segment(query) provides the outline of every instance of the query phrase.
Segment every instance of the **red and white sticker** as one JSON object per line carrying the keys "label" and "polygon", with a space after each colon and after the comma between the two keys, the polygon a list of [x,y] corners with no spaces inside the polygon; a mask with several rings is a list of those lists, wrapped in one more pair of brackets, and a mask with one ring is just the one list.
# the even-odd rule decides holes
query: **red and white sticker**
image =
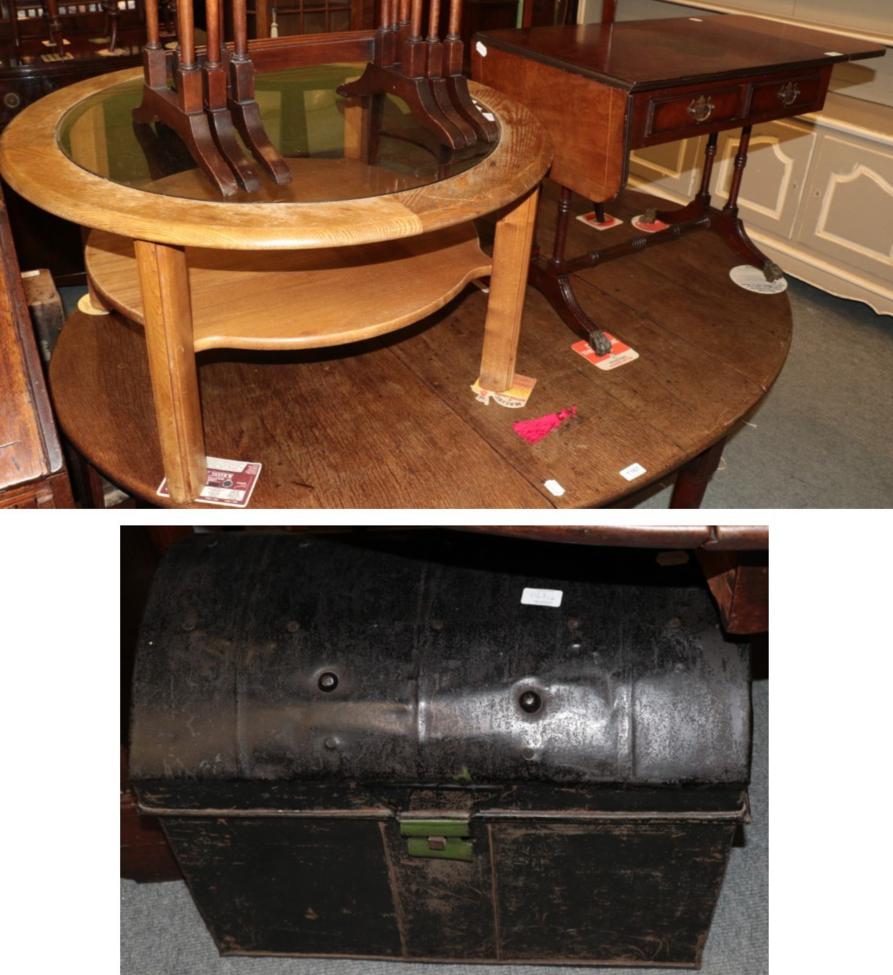
{"label": "red and white sticker", "polygon": [[[262,463],[223,459],[210,456],[206,458],[208,471],[205,485],[196,500],[211,504],[242,508],[247,507],[262,469]],[[157,495],[161,497],[170,497],[166,477],[157,490]]]}
{"label": "red and white sticker", "polygon": [[623,224],[623,220],[609,214],[605,214],[605,221],[598,221],[595,212],[593,211],[585,214],[578,215],[576,219],[589,227],[598,231],[603,231],[608,230]]}
{"label": "red and white sticker", "polygon": [[631,223],[634,228],[645,233],[652,234],[667,229],[670,225],[660,220],[656,220],[648,222],[644,221],[643,215],[638,215],[632,219]]}
{"label": "red and white sticker", "polygon": [[571,349],[588,361],[603,371],[609,371],[634,360],[640,355],[633,349],[611,334],[605,331],[603,334],[611,341],[611,350],[604,355],[599,356],[584,339],[572,344]]}

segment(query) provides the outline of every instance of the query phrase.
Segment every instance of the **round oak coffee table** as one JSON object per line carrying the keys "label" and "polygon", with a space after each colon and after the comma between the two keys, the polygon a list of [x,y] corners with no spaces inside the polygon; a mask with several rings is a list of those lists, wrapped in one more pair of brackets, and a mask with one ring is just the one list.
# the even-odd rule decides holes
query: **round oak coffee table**
{"label": "round oak coffee table", "polygon": [[[471,85],[472,94],[499,124],[499,141],[449,153],[436,145],[397,99],[388,99],[379,114],[334,95],[335,86],[361,72],[362,64],[308,66],[257,76],[258,97],[267,129],[292,171],[292,181],[283,187],[265,183],[259,191],[222,201],[168,129],[133,124],[131,112],[141,98],[142,72],[129,70],[94,78],[53,93],[22,112],[0,137],[0,171],[15,191],[44,209],[89,228],[85,260],[95,309],[117,314],[95,319],[101,346],[103,329],[121,329],[120,316],[143,329],[157,433],[158,479],[166,477],[172,503],[187,504],[197,497],[208,473],[196,353],[228,349],[283,353],[361,342],[403,328],[440,309],[473,279],[490,275],[479,376],[482,385],[498,393],[512,386],[539,184],[550,162],[550,147],[541,127],[521,105],[483,86]],[[85,342],[64,341],[55,355],[50,377],[90,371]],[[57,395],[60,424],[80,451],[103,470],[90,427],[67,415]],[[482,251],[473,220],[498,210],[492,257]],[[232,410],[253,411],[258,407],[232,388]],[[105,471],[120,483],[129,481],[127,470]],[[103,405],[125,416],[126,403]]]}

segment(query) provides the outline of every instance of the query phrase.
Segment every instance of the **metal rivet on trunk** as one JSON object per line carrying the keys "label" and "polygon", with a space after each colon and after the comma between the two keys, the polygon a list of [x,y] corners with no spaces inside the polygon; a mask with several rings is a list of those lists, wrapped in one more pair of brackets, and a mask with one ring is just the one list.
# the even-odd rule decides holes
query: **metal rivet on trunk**
{"label": "metal rivet on trunk", "polygon": [[530,713],[536,712],[541,706],[541,698],[536,692],[529,690],[524,692],[520,695],[519,702],[521,707],[525,712]]}
{"label": "metal rivet on trunk", "polygon": [[332,672],[326,672],[321,674],[318,680],[318,685],[319,689],[325,692],[330,692],[335,690],[338,685],[338,678],[336,674]]}

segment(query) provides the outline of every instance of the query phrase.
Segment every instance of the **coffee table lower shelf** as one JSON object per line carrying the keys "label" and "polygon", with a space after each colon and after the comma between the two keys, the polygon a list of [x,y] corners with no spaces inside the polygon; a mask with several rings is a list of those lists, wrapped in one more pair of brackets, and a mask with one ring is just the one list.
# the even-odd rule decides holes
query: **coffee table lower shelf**
{"label": "coffee table lower shelf", "polygon": [[[197,356],[207,453],[213,456],[264,463],[251,507],[579,507],[615,504],[681,469],[689,491],[677,491],[677,504],[696,504],[719,455],[710,453],[764,397],[786,359],[792,325],[787,295],[755,295],[732,285],[727,272],[735,260],[714,235],[694,234],[673,244],[581,274],[577,288],[587,310],[640,353],[637,361],[603,373],[570,349],[575,338],[539,293],[528,287],[517,370],[538,380],[526,408],[512,409],[478,403],[469,387],[477,377],[487,296],[469,287],[439,312],[392,334],[338,348],[283,352],[212,350]],[[170,504],[155,494],[163,475],[142,327],[115,315],[93,317],[76,312],[64,328],[51,365],[51,385],[59,422],[72,443],[95,468],[133,495],[153,504]],[[578,416],[533,446],[518,438],[511,423],[576,405]],[[654,199],[630,192],[611,209],[627,219]],[[551,205],[546,199],[540,240],[548,240]],[[637,463],[645,472],[629,482],[620,473]],[[572,231],[582,244],[592,232],[575,222]],[[545,482],[557,482],[565,493],[552,494]],[[696,276],[700,287],[694,296],[689,282]]]}
{"label": "coffee table lower shelf", "polygon": [[[491,273],[491,260],[481,249],[474,225],[465,224],[428,234],[364,246],[292,251],[244,251],[186,248],[196,352],[217,348],[281,350],[327,347],[375,337],[416,321],[442,307],[470,281]],[[133,240],[99,230],[90,232],[84,259],[94,293],[108,306],[142,325],[144,318]]]}

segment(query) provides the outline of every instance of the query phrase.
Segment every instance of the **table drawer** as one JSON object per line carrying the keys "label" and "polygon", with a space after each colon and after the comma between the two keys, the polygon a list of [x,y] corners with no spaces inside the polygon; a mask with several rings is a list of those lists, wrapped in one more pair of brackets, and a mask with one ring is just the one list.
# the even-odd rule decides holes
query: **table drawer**
{"label": "table drawer", "polygon": [[633,115],[634,119],[633,146],[684,138],[719,124],[734,125],[741,119],[746,106],[747,85],[738,83],[708,88],[691,88],[681,91],[650,93],[634,96]]}
{"label": "table drawer", "polygon": [[765,118],[776,118],[783,115],[793,115],[820,109],[823,103],[828,79],[828,71],[816,71],[809,73],[753,83],[750,103],[749,118],[755,121]]}
{"label": "table drawer", "polygon": [[632,96],[630,149],[687,138],[709,132],[738,127],[753,123],[820,110],[823,105],[830,75],[830,68],[815,68],[792,74],[763,75],[706,87],[694,85],[639,93]]}

